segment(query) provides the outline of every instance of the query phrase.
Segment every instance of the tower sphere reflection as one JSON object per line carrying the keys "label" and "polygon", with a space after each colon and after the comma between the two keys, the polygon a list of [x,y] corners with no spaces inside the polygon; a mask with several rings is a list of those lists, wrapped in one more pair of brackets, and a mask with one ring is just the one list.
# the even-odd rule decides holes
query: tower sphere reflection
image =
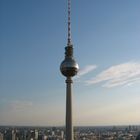
{"label": "tower sphere reflection", "polygon": [[73,55],[73,49],[72,45],[70,46],[68,46],[64,49],[66,50],[65,54],[66,54],[65,58],[62,62],[60,66],[60,70],[63,75],[67,77],[72,77],[76,75],[78,73],[79,67],[76,61],[74,60]]}

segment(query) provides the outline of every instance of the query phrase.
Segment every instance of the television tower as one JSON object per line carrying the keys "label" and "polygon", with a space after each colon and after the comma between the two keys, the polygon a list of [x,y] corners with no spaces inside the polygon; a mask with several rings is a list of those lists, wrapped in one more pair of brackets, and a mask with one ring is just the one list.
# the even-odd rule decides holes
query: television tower
{"label": "television tower", "polygon": [[79,67],[75,60],[73,56],[73,47],[71,39],[71,0],[68,0],[68,35],[67,46],[65,48],[65,58],[62,62],[60,66],[60,70],[63,76],[64,75],[66,78],[66,140],[71,140],[75,139],[73,137],[73,133],[72,116],[72,86],[73,80],[72,82],[72,77],[76,75],[79,69]]}

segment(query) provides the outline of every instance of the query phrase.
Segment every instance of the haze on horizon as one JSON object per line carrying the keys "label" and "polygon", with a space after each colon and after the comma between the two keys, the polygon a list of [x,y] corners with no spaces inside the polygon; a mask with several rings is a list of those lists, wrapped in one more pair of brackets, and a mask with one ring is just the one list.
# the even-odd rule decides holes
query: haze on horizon
{"label": "haze on horizon", "polygon": [[[73,101],[73,115],[74,125],[119,125],[140,124],[140,112],[139,108],[140,104],[140,13],[140,1],[136,0],[89,0],[72,0],[72,40],[74,47],[74,55],[80,67],[79,74],[74,78]],[[65,125],[65,77],[62,76],[59,70],[60,64],[64,57],[64,50],[67,40],[67,1],[63,0],[59,1],[53,0],[26,0],[22,1],[16,0],[12,1],[8,0],[1,0],[0,3],[0,64],[0,125],[44,125],[52,126]]]}

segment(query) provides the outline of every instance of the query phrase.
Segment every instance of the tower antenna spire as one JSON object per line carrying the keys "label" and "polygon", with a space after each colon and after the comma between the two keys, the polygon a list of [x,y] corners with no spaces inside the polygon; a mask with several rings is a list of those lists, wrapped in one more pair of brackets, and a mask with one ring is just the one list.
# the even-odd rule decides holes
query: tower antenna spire
{"label": "tower antenna spire", "polygon": [[67,44],[69,47],[72,43],[71,42],[71,0],[68,0],[68,40]]}

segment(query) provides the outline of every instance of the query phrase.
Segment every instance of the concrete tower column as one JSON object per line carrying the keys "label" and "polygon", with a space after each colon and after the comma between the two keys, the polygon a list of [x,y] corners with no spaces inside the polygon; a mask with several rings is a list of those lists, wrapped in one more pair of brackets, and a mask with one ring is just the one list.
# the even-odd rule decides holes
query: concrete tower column
{"label": "concrete tower column", "polygon": [[66,82],[66,140],[73,140],[73,131],[72,116],[72,78],[71,77],[67,77]]}

